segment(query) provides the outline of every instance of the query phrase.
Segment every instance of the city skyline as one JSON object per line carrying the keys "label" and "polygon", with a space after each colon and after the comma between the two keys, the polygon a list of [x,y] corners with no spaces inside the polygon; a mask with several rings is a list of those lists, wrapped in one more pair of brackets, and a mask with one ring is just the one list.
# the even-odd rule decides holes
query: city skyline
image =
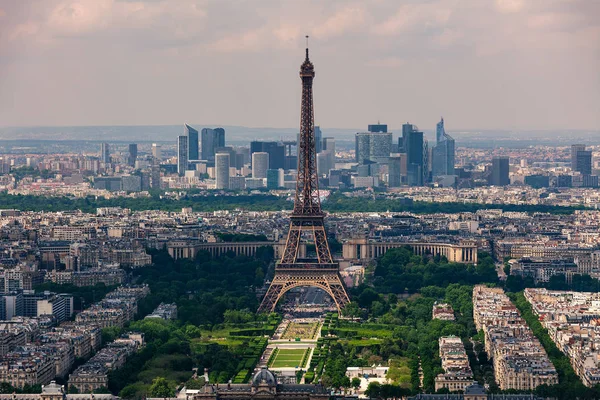
{"label": "city skyline", "polygon": [[[422,126],[444,115],[456,129],[598,129],[600,118],[593,105],[600,103],[598,36],[598,2],[573,1],[531,2],[501,0],[487,4],[464,1],[349,3],[289,3],[284,7],[271,7],[268,1],[250,10],[244,3],[235,8],[220,3],[186,0],[171,8],[165,1],[137,2],[106,0],[96,2],[76,1],[48,1],[39,7],[28,1],[0,3],[0,48],[5,56],[0,66],[0,83],[5,89],[0,96],[0,118],[7,126],[40,125],[110,125],[169,124],[192,119],[248,126],[296,126],[298,89],[289,82],[297,51],[304,46],[304,35],[309,33],[313,56],[320,64],[325,83],[315,94],[318,125],[344,128],[362,126],[362,121],[380,119],[395,127],[408,118]],[[308,15],[319,16],[309,25],[299,24]],[[342,100],[357,92],[363,95],[350,102]],[[162,27],[160,38],[153,31],[156,25]],[[214,20],[222,21],[219,27],[211,25]],[[212,63],[199,62],[209,56]]]}

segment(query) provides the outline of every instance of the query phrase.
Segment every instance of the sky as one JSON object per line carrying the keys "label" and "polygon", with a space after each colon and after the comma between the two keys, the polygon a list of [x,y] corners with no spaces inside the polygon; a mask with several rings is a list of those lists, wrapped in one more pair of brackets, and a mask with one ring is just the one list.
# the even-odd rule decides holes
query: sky
{"label": "sky", "polygon": [[301,85],[298,71],[304,57],[305,35],[309,35],[310,56],[315,66],[314,94],[316,123],[326,128],[363,128],[378,121],[396,128],[407,121],[430,130],[443,115],[447,129],[505,129],[510,130],[577,129],[600,130],[600,0],[267,0],[0,0],[0,126],[65,125],[137,125],[193,123],[288,128],[299,125]]}

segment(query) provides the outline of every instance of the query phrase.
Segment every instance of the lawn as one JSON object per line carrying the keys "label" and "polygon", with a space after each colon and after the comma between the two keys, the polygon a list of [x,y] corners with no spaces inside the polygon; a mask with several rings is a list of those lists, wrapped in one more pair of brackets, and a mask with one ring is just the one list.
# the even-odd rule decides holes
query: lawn
{"label": "lawn", "polygon": [[284,368],[289,367],[293,368],[298,367],[303,368],[305,363],[308,358],[308,353],[310,350],[310,348],[302,349],[283,349],[279,348],[277,353],[273,360],[271,360],[269,367],[274,368]]}
{"label": "lawn", "polygon": [[293,340],[297,338],[302,339],[315,339],[318,332],[319,322],[307,323],[295,322],[291,322],[286,329],[280,339],[289,339]]}

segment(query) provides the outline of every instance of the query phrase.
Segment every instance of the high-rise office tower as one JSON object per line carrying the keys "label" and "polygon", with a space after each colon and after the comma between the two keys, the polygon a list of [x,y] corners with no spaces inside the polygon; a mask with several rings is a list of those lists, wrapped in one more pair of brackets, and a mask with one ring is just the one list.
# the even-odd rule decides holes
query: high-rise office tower
{"label": "high-rise office tower", "polygon": [[177,145],[177,171],[180,176],[185,175],[185,172],[188,168],[189,161],[188,156],[188,136],[182,135],[178,136]]}
{"label": "high-rise office tower", "polygon": [[428,184],[431,180],[431,150],[429,146],[428,140],[424,138],[423,141],[423,184]]}
{"label": "high-rise office tower", "polygon": [[129,154],[128,155],[128,165],[135,167],[135,163],[137,158],[138,148],[137,149],[137,144],[129,144],[128,149]]}
{"label": "high-rise office tower", "polygon": [[418,129],[417,127],[409,123],[407,123],[402,125],[402,136],[399,137],[398,142],[398,151],[401,153],[406,153],[406,142],[410,133]]}
{"label": "high-rise office tower", "polygon": [[155,157],[152,160],[151,173],[150,182],[151,188],[156,189],[160,189],[161,186],[160,181],[160,168],[159,159]]}
{"label": "high-rise office tower", "polygon": [[368,132],[360,132],[355,134],[355,158],[357,163],[362,165],[367,161],[369,161],[370,151],[370,137]]}
{"label": "high-rise office tower", "polygon": [[226,147],[220,147],[215,149],[216,154],[217,153],[229,153],[230,155],[230,167],[235,168],[243,168],[243,163],[242,165],[238,167],[237,162],[237,154],[233,147],[229,146],[224,146]]}
{"label": "high-rise office tower", "polygon": [[592,175],[592,151],[589,150],[577,151],[576,162],[576,171],[580,172],[583,175]]}
{"label": "high-rise office tower", "polygon": [[199,142],[198,131],[192,127],[187,124],[184,124],[184,134],[188,139],[188,161],[193,160],[199,160]]}
{"label": "high-rise office tower", "polygon": [[229,189],[230,165],[230,153],[215,153],[215,169],[216,185],[216,189]]}
{"label": "high-rise office tower", "polygon": [[217,148],[225,146],[225,130],[222,128],[216,128],[212,129],[208,128],[204,128],[201,132],[201,156],[203,160],[215,161],[215,154]]}
{"label": "high-rise office tower", "polygon": [[335,154],[335,139],[332,137],[326,137],[322,139],[322,150],[325,151],[329,151]]}
{"label": "high-rise office tower", "polygon": [[388,187],[397,187],[401,186],[402,182],[402,176],[406,174],[406,154],[397,154],[390,156],[388,164]]}
{"label": "high-rise office tower", "polygon": [[392,133],[384,132],[358,132],[355,136],[355,143],[356,161],[360,164],[364,164],[366,160],[379,163],[385,163],[390,155],[392,146]]}
{"label": "high-rise office tower", "polygon": [[327,175],[329,174],[329,170],[334,169],[332,152],[328,150],[324,150],[320,152],[322,153],[318,153],[316,158],[317,164],[317,174],[320,176]]}
{"label": "high-rise office tower", "polygon": [[252,178],[267,178],[267,171],[269,168],[269,153],[263,152],[256,152],[252,154]]}
{"label": "high-rise office tower", "polygon": [[277,188],[283,187],[284,177],[284,169],[278,169],[274,170],[272,169],[268,169],[266,175],[266,185],[267,189],[272,190],[279,189]]}
{"label": "high-rise office tower", "polygon": [[387,124],[381,124],[378,122],[379,123],[375,124],[368,125],[368,131],[370,132],[374,132],[387,133],[388,128]]}
{"label": "high-rise office tower", "polygon": [[250,145],[250,153],[253,154],[257,152],[265,152],[269,154],[269,168],[274,169],[285,168],[285,145],[280,142],[276,142],[272,141],[268,142],[256,141],[252,141]]}
{"label": "high-rise office tower", "polygon": [[585,151],[587,147],[583,144],[574,144],[572,145],[571,146],[571,167],[573,171],[577,171],[577,153],[580,151]]}
{"label": "high-rise office tower", "polygon": [[592,169],[592,151],[586,151],[586,146],[582,144],[575,144],[571,146],[571,158],[572,170],[575,172],[579,172],[583,175],[591,175]]}
{"label": "high-rise office tower", "polygon": [[509,175],[509,157],[494,157],[492,160],[492,167],[490,184],[494,186],[506,186],[510,184]]}
{"label": "high-rise office tower", "polygon": [[[326,154],[327,159],[326,162],[326,168],[324,174],[329,175],[329,170],[335,169],[335,154],[336,150],[335,143],[335,139],[332,137],[327,137],[322,139],[322,152]],[[317,157],[317,166],[319,161]]]}
{"label": "high-rise office tower", "polygon": [[152,157],[158,160],[161,160],[162,156],[161,147],[162,146],[156,143],[153,143],[152,146]]}
{"label": "high-rise office tower", "polygon": [[422,186],[424,182],[424,178],[427,174],[424,153],[426,149],[424,142],[423,132],[419,131],[417,126],[408,123],[403,125],[401,142],[403,151],[407,156],[407,181],[410,186]]}
{"label": "high-rise office tower", "polygon": [[436,144],[433,149],[432,168],[432,174],[434,177],[439,176],[454,175],[455,159],[455,142],[453,138],[445,132],[443,117],[436,127]]}
{"label": "high-rise office tower", "polygon": [[391,152],[392,142],[392,133],[382,132],[370,132],[370,146],[369,159],[374,162],[381,163],[386,163],[389,157]]}
{"label": "high-rise office tower", "polygon": [[319,126],[315,126],[314,129],[315,146],[317,154],[323,150],[322,143],[322,132]]}
{"label": "high-rise office tower", "polygon": [[111,162],[110,157],[110,147],[108,143],[102,143],[101,146],[101,154],[100,156],[101,162],[107,164]]}

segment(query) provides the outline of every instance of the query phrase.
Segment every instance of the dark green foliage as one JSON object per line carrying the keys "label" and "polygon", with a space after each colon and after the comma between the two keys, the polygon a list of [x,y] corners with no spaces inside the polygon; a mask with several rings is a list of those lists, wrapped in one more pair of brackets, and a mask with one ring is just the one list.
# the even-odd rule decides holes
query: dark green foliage
{"label": "dark green foliage", "polygon": [[113,290],[117,287],[116,285],[110,286],[100,283],[92,287],[80,287],[70,284],[61,285],[50,282],[47,282],[35,287],[36,292],[50,291],[60,293],[68,293],[73,295],[74,307],[75,310],[80,310],[88,307],[92,304],[104,298],[107,293]]}
{"label": "dark green foliage", "polygon": [[[388,250],[379,260],[374,274],[373,283],[375,291],[383,294],[392,293],[414,293],[427,286],[434,286],[445,287],[452,283],[467,284],[474,284],[486,282],[497,282],[497,276],[493,260],[488,254],[481,254],[477,266],[454,263],[448,263],[443,257],[436,262],[435,258],[430,256],[415,256],[409,247]],[[373,289],[365,288],[358,297],[359,305],[363,307],[369,307],[374,300]],[[368,291],[367,296],[364,300],[362,295]]]}
{"label": "dark green foliage", "polygon": [[[86,212],[95,212],[96,208],[103,207],[122,207],[131,209],[135,211],[144,210],[178,211],[185,207],[191,207],[196,211],[208,211],[242,209],[256,211],[276,211],[292,209],[293,203],[285,198],[267,194],[256,195],[242,194],[228,196],[218,195],[199,195],[190,190],[188,195],[176,200],[164,197],[158,192],[151,192],[151,198],[113,198],[109,199],[90,197],[82,198],[60,197],[45,197],[40,202],[40,196],[26,195],[9,195],[6,191],[0,192],[0,204],[5,208],[14,208],[26,211],[51,211],[78,210]],[[395,200],[383,198],[349,198],[339,192],[335,192],[322,204],[325,210],[331,212],[383,212],[387,211],[398,212],[407,211],[419,214],[424,214],[440,212],[452,213],[465,212],[475,212],[481,209],[500,209],[507,211],[544,212],[555,214],[571,214],[576,210],[586,208],[581,206],[573,207],[567,207],[544,205],[481,204],[471,203],[431,203],[415,201]]]}
{"label": "dark green foliage", "polygon": [[505,211],[546,212],[556,214],[570,214],[577,209],[584,209],[585,207],[567,207],[540,205],[487,204],[467,203],[431,203],[416,201],[408,201],[405,199],[394,200],[379,196],[374,196],[370,198],[358,197],[346,197],[342,192],[334,192],[323,204],[323,208],[331,212],[383,212],[387,211],[398,212],[406,211],[418,214],[423,214],[443,212],[446,213],[475,212],[481,209],[501,209]]}
{"label": "dark green foliage", "polygon": [[273,254],[271,248],[262,248],[257,253],[258,259],[242,256],[227,255],[214,259],[206,252],[200,252],[194,260],[183,259],[175,261],[163,250],[151,250],[154,262],[152,266],[134,271],[140,276],[140,282],[149,284],[153,296],[158,302],[177,302],[180,321],[194,325],[216,324],[224,322],[225,317],[246,320],[254,315],[248,311],[231,312],[227,310],[255,310],[258,305],[257,297],[251,288],[256,282],[256,270],[265,272]]}
{"label": "dark green foliage", "polygon": [[[149,313],[161,302],[175,302],[178,307],[178,321],[165,321],[156,319],[142,320],[132,323],[128,329],[143,332],[147,343],[139,352],[130,357],[124,367],[111,373],[109,377],[109,387],[113,393],[119,393],[122,398],[139,399],[159,390],[164,394],[179,383],[190,380],[194,366],[201,374],[205,367],[210,369],[210,381],[224,383],[233,378],[246,380],[266,346],[266,339],[254,336],[272,333],[279,321],[277,316],[256,315],[249,310],[256,308],[257,299],[252,287],[255,282],[257,270],[265,271],[272,258],[272,248],[261,248],[257,253],[257,259],[241,256],[226,255],[216,259],[211,258],[208,253],[201,253],[193,260],[173,260],[165,250],[150,250],[153,260],[152,266],[133,271],[139,282],[150,285],[151,294],[140,302],[140,314]],[[244,338],[244,345],[230,348],[214,343],[203,343],[192,351],[190,341],[202,337],[198,325],[208,329],[219,326],[224,322],[234,322],[243,323],[244,328],[232,331],[234,335]],[[251,328],[253,322],[257,328]]]}
{"label": "dark green foliage", "polygon": [[34,394],[41,393],[41,385],[29,385],[27,384],[22,387],[24,388],[16,388],[6,382],[0,382],[0,394],[11,394],[15,393],[20,394]]}

